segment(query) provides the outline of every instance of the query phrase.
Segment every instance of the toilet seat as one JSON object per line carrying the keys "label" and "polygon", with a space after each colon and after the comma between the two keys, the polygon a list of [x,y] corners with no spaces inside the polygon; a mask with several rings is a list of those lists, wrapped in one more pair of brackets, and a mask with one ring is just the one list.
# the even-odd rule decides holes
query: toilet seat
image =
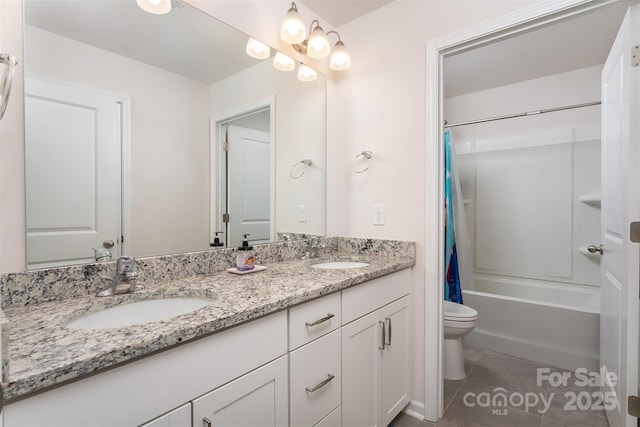
{"label": "toilet seat", "polygon": [[477,320],[478,316],[478,312],[474,309],[470,307],[460,304],[455,303],[450,301],[444,301],[444,320],[454,321],[459,322],[473,322]]}

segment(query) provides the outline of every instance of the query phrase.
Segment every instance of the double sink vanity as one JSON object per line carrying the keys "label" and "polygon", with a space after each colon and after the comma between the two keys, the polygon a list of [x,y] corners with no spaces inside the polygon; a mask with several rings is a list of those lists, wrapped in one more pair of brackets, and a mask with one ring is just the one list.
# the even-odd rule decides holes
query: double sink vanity
{"label": "double sink vanity", "polygon": [[300,259],[307,241],[282,242],[258,246],[256,258],[263,270],[241,275],[227,273],[236,252],[230,249],[137,259],[138,281],[146,287],[140,291],[106,297],[94,296],[112,277],[115,262],[2,275],[4,425],[171,426],[248,425],[332,425],[387,425],[409,401],[409,360],[411,268],[415,263],[415,244],[411,242],[333,237],[322,240],[326,250],[316,258]]}

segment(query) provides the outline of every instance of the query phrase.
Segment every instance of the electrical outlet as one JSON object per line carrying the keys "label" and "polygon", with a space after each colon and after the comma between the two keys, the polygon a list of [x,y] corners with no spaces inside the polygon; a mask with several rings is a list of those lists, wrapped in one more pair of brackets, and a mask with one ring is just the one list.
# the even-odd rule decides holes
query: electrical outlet
{"label": "electrical outlet", "polygon": [[373,205],[373,225],[384,225],[385,223],[385,214],[384,205],[383,205],[377,204],[379,205]]}
{"label": "electrical outlet", "polygon": [[306,222],[306,205],[298,205],[297,208],[297,222],[303,223]]}

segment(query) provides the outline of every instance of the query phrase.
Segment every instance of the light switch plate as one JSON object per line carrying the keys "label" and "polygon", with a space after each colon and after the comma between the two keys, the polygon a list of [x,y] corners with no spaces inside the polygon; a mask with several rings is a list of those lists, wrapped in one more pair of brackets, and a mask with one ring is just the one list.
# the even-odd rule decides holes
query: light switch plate
{"label": "light switch plate", "polygon": [[384,225],[385,223],[385,210],[384,205],[378,204],[374,205],[373,206],[373,225]]}
{"label": "light switch plate", "polygon": [[298,205],[297,208],[297,222],[303,223],[306,222],[306,205]]}

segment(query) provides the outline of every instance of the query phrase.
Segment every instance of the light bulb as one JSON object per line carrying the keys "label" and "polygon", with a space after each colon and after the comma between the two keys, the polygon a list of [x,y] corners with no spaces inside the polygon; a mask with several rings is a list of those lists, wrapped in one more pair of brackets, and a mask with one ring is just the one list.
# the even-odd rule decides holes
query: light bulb
{"label": "light bulb", "polygon": [[283,41],[289,44],[297,44],[302,42],[305,40],[306,36],[305,24],[298,12],[294,2],[282,22],[280,35]]}
{"label": "light bulb", "polygon": [[301,63],[298,69],[298,73],[297,76],[298,80],[302,81],[307,82],[313,81],[317,79],[317,72],[309,67]]}
{"label": "light bulb", "polygon": [[295,69],[295,61],[291,58],[281,52],[277,52],[274,57],[274,61],[273,64],[276,69],[283,71],[291,71]]}
{"label": "light bulb", "polygon": [[250,37],[247,43],[246,48],[246,53],[250,56],[257,59],[265,59],[270,57],[270,47],[263,43]]}
{"label": "light bulb", "polygon": [[171,0],[136,0],[139,7],[146,11],[150,13],[157,14],[165,14],[171,11]]}
{"label": "light bulb", "polygon": [[318,24],[310,34],[308,39],[307,48],[307,55],[312,58],[319,59],[324,58],[328,56],[330,52],[330,45],[327,36],[322,28]]}
{"label": "light bulb", "polygon": [[338,71],[349,69],[351,65],[350,55],[346,49],[343,42],[339,40],[335,45],[331,53],[330,62],[330,69]]}

